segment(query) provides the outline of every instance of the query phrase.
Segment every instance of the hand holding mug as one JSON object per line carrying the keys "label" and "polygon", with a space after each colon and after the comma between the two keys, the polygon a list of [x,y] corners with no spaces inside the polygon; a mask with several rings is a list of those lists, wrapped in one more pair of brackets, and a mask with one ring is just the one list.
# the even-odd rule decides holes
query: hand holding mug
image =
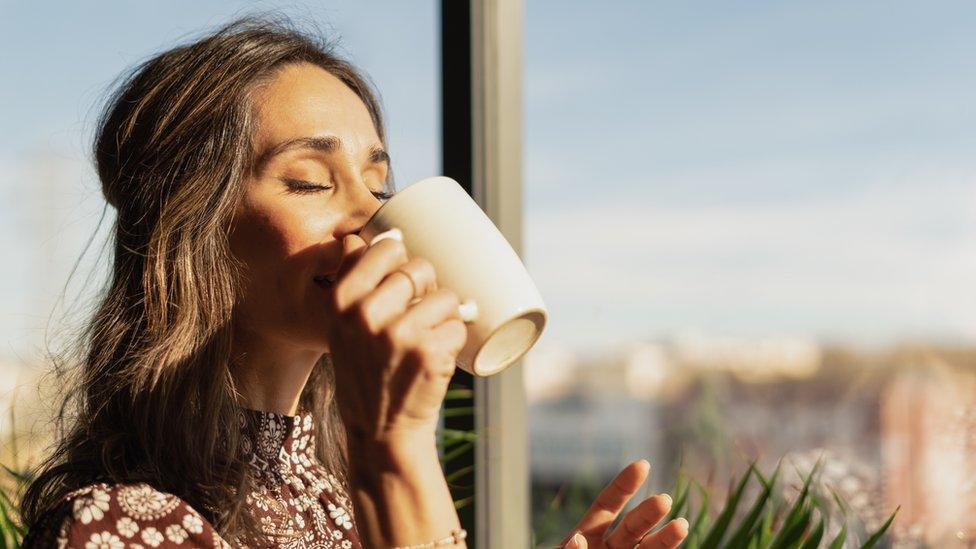
{"label": "hand holding mug", "polygon": [[367,242],[393,231],[399,231],[410,254],[430,261],[436,267],[439,286],[453,290],[463,303],[473,303],[478,313],[467,319],[468,338],[457,358],[457,366],[474,375],[489,376],[501,372],[518,361],[538,340],[547,322],[548,313],[540,295],[521,260],[508,241],[481,208],[454,179],[438,176],[423,179],[404,188],[383,204],[363,226],[360,234]]}
{"label": "hand holding mug", "polygon": [[460,317],[458,296],[448,289],[438,288],[436,274],[430,262],[422,258],[409,258],[402,242],[394,238],[378,239],[369,245],[358,235],[348,235],[342,240],[343,256],[327,306],[334,321],[328,334],[337,386],[344,388],[335,395],[349,436],[368,442],[387,441],[434,435],[442,402],[455,369],[455,358],[465,343],[467,331]]}

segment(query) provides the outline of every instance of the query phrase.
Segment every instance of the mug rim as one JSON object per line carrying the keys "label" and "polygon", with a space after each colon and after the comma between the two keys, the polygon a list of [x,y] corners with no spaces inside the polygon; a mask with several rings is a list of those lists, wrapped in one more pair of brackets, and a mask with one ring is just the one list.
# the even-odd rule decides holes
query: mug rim
{"label": "mug rim", "polygon": [[542,318],[542,323],[531,342],[527,346],[523,352],[513,359],[505,366],[496,370],[491,374],[483,374],[477,373],[475,366],[478,358],[484,350],[484,344],[472,358],[471,368],[475,371],[474,374],[480,377],[489,377],[506,369],[523,359],[526,354],[534,347],[544,332],[549,322],[549,315],[547,309],[544,304],[542,306],[534,305],[520,310],[503,321],[484,338],[486,342],[492,337],[503,327],[516,319],[524,316],[530,313],[539,313]]}
{"label": "mug rim", "polygon": [[[414,182],[400,190],[395,192],[393,196],[383,203],[381,205],[361,227],[357,234],[361,235],[362,231],[371,224],[388,205],[392,203],[394,197],[399,196],[409,190],[426,182],[432,182],[438,180],[449,180],[459,187],[461,187],[460,183],[448,176],[439,175],[437,176],[431,176],[423,178]],[[464,191],[462,186],[462,191]]]}

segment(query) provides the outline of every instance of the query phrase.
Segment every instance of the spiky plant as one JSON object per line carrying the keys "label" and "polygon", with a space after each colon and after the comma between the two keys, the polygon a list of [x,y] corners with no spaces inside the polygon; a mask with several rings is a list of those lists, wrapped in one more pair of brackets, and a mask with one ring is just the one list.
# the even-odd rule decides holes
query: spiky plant
{"label": "spiky plant", "polygon": [[[709,492],[699,484],[680,475],[674,488],[675,502],[667,520],[683,515],[691,515],[689,535],[682,547],[688,549],[812,549],[823,547],[838,549],[850,545],[847,507],[836,493],[831,492],[841,517],[834,517],[827,500],[811,488],[817,475],[821,462],[803,478],[803,484],[793,502],[775,497],[780,470],[780,466],[767,480],[752,462],[742,478],[731,486],[722,508],[713,519],[708,510]],[[859,544],[862,549],[872,549],[883,539],[898,511],[896,508],[883,524]],[[746,490],[754,478],[760,483],[758,493],[748,509],[740,509]],[[693,485],[700,494],[700,503],[697,510],[692,509],[689,496]],[[838,520],[841,526],[832,539],[826,539],[830,520]]]}

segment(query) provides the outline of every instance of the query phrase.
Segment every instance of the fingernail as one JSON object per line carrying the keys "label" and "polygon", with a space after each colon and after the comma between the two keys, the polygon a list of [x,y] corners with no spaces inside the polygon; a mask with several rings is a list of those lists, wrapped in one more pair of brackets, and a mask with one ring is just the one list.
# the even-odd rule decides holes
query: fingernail
{"label": "fingernail", "polygon": [[579,549],[585,541],[583,537],[578,531],[573,536],[568,547],[575,549]]}
{"label": "fingernail", "polygon": [[353,235],[345,235],[342,240],[342,252],[343,256],[349,254],[352,250],[355,244],[354,245]]}
{"label": "fingernail", "polygon": [[459,315],[462,321],[467,322],[473,321],[477,318],[479,310],[476,301],[469,299],[461,303],[458,308]]}
{"label": "fingernail", "polygon": [[671,496],[670,495],[666,493],[662,493],[661,496],[665,498],[669,506],[671,505],[673,501]]}
{"label": "fingernail", "polygon": [[370,241],[369,246],[372,246],[382,240],[387,238],[391,238],[403,242],[403,235],[400,229],[394,227],[388,230],[378,234]]}

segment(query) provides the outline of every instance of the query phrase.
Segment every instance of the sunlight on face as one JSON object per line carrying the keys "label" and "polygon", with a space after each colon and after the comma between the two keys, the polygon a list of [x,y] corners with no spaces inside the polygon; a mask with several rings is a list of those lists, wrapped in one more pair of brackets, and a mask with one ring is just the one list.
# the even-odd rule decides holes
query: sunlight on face
{"label": "sunlight on face", "polygon": [[343,82],[322,68],[306,63],[288,66],[255,94],[254,110],[258,129],[254,138],[255,170],[247,180],[244,197],[235,215],[230,238],[231,253],[244,264],[246,279],[235,312],[235,324],[262,338],[304,349],[327,352],[326,330],[329,322],[322,305],[329,288],[316,281],[316,277],[336,272],[341,256],[341,239],[347,234],[357,232],[381,204],[382,189],[390,165],[365,103]]}

